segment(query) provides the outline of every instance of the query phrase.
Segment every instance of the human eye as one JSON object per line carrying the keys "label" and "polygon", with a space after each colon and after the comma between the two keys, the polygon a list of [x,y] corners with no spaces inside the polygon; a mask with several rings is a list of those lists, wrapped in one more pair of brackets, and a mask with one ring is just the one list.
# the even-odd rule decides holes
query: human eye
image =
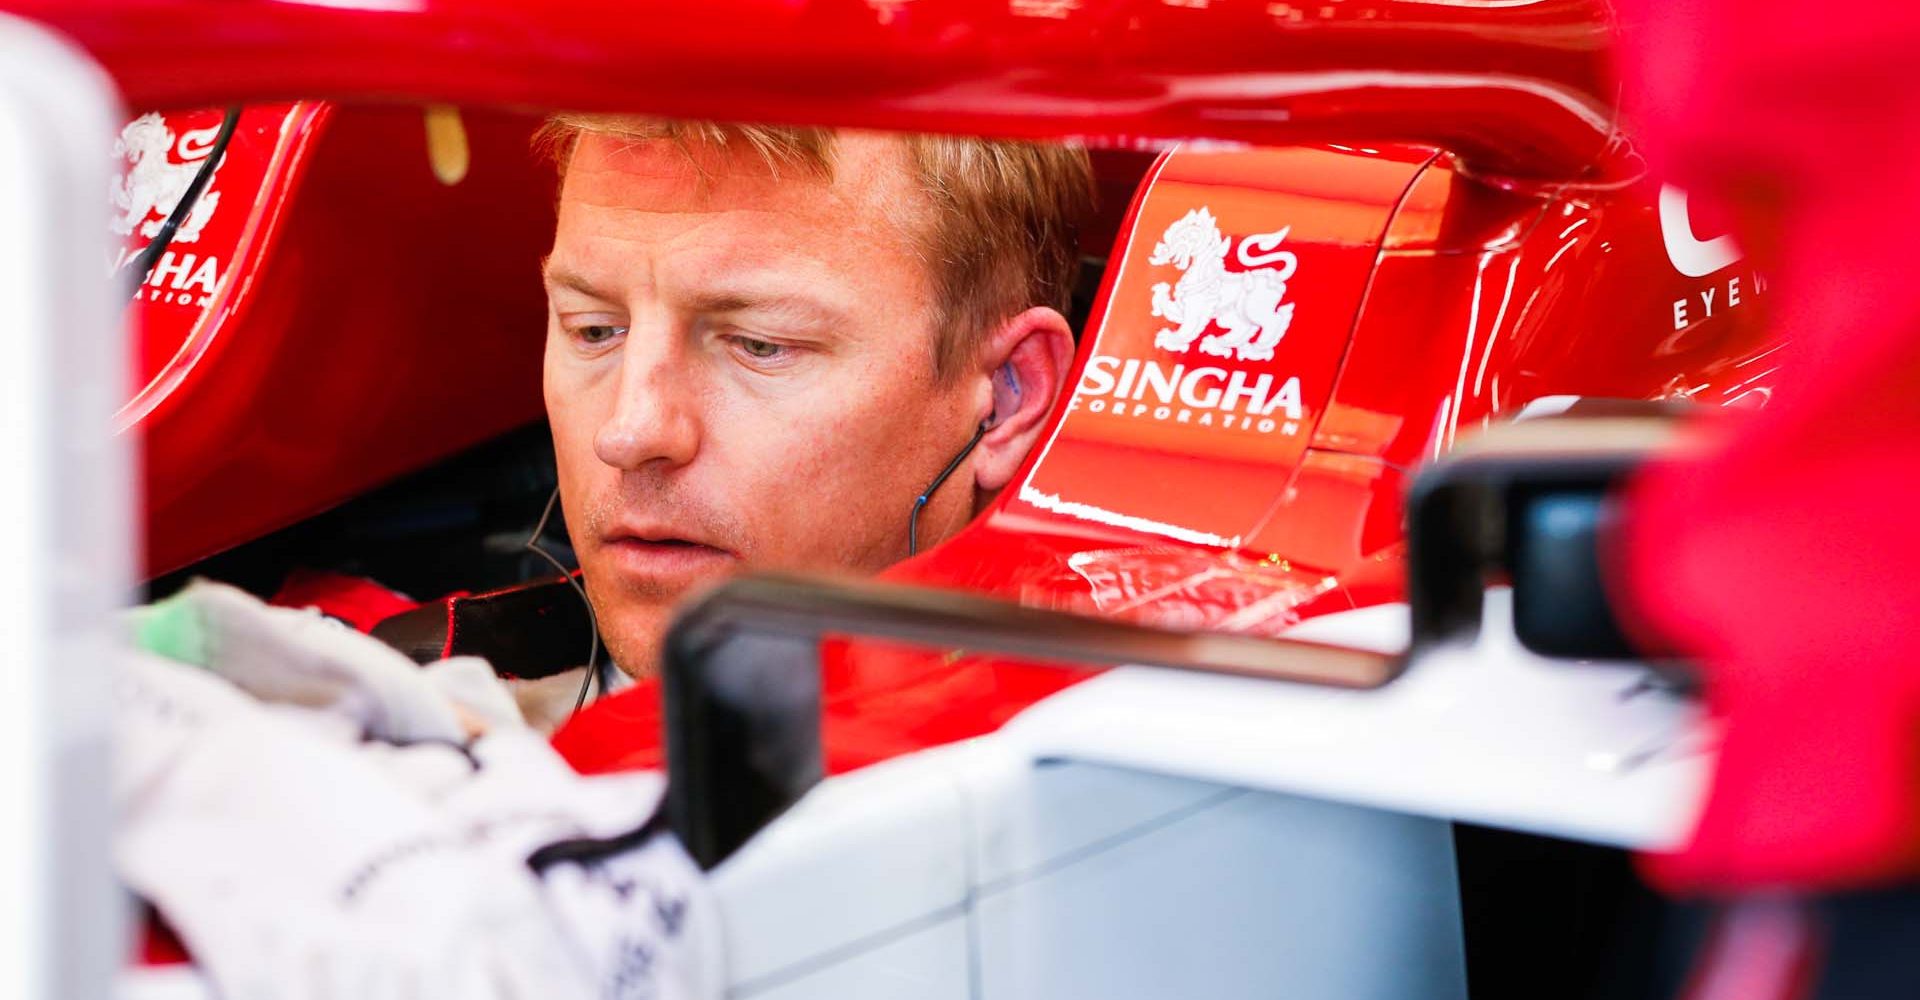
{"label": "human eye", "polygon": [[607,324],[582,324],[569,327],[569,332],[574,339],[587,346],[603,346],[625,335],[629,331],[626,326]]}
{"label": "human eye", "polygon": [[744,360],[755,367],[763,369],[780,366],[791,362],[798,352],[796,348],[779,342],[749,335],[736,333],[727,335],[725,339],[732,350]]}

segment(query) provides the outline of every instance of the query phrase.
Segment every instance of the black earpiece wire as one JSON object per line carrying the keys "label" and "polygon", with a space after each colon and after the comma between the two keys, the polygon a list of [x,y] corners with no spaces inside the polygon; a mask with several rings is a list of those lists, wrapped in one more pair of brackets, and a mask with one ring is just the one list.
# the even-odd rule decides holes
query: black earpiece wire
{"label": "black earpiece wire", "polygon": [[[560,490],[556,487],[523,548],[551,564],[581,599],[586,609],[590,627],[590,645],[584,676],[572,712],[577,714],[585,704],[590,687],[597,676],[599,643],[597,619],[592,605],[579,581],[557,558],[538,545],[557,505]],[[600,686],[603,695],[606,690],[606,683],[602,678]]]}
{"label": "black earpiece wire", "polygon": [[178,230],[196,206],[224,156],[237,126],[242,108],[236,105],[227,108],[209,153],[148,245],[130,261],[133,276],[129,298],[137,296],[147,274],[158,262],[173,240]]}
{"label": "black earpiece wire", "polygon": [[977,445],[994,421],[993,415],[983,420],[967,443],[947,464],[915,500],[909,519],[909,556],[917,555],[917,521],[921,511],[941,485],[954,473],[960,464]]}

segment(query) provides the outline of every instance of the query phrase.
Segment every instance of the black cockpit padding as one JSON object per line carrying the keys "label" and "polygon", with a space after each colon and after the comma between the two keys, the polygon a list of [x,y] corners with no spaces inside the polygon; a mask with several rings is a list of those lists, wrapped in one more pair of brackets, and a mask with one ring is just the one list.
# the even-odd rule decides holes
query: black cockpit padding
{"label": "black cockpit padding", "polygon": [[374,627],[372,634],[421,664],[464,654],[488,659],[497,673],[520,679],[538,679],[584,665],[590,643],[592,624],[583,601],[568,581],[559,578],[478,595],[451,597],[387,618]]}

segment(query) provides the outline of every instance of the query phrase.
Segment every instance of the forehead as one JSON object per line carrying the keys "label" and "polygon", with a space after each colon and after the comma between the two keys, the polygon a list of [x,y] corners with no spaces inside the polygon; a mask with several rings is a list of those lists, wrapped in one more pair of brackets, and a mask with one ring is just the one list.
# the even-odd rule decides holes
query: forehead
{"label": "forehead", "polygon": [[[604,235],[619,236],[624,224],[643,225],[650,221],[724,215],[757,216],[771,238],[785,230],[831,228],[841,234],[906,238],[916,231],[925,213],[925,196],[919,193],[906,143],[897,137],[862,133],[841,133],[833,144],[830,177],[802,162],[771,162],[742,140],[721,149],[695,140],[684,144],[669,140],[640,141],[592,132],[582,134],[568,162],[561,189],[560,228],[564,239],[570,224],[598,216],[598,228],[617,227]],[[875,226],[886,231],[866,235]]]}

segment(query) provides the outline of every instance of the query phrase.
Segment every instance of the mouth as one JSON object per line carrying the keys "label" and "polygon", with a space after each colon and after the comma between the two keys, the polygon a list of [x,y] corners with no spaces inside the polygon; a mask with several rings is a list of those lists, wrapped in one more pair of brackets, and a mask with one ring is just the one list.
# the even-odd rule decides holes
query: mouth
{"label": "mouth", "polygon": [[696,578],[725,570],[735,559],[734,554],[716,546],[663,532],[631,532],[621,531],[606,537],[601,546],[616,570],[624,575],[664,584],[690,582]]}

